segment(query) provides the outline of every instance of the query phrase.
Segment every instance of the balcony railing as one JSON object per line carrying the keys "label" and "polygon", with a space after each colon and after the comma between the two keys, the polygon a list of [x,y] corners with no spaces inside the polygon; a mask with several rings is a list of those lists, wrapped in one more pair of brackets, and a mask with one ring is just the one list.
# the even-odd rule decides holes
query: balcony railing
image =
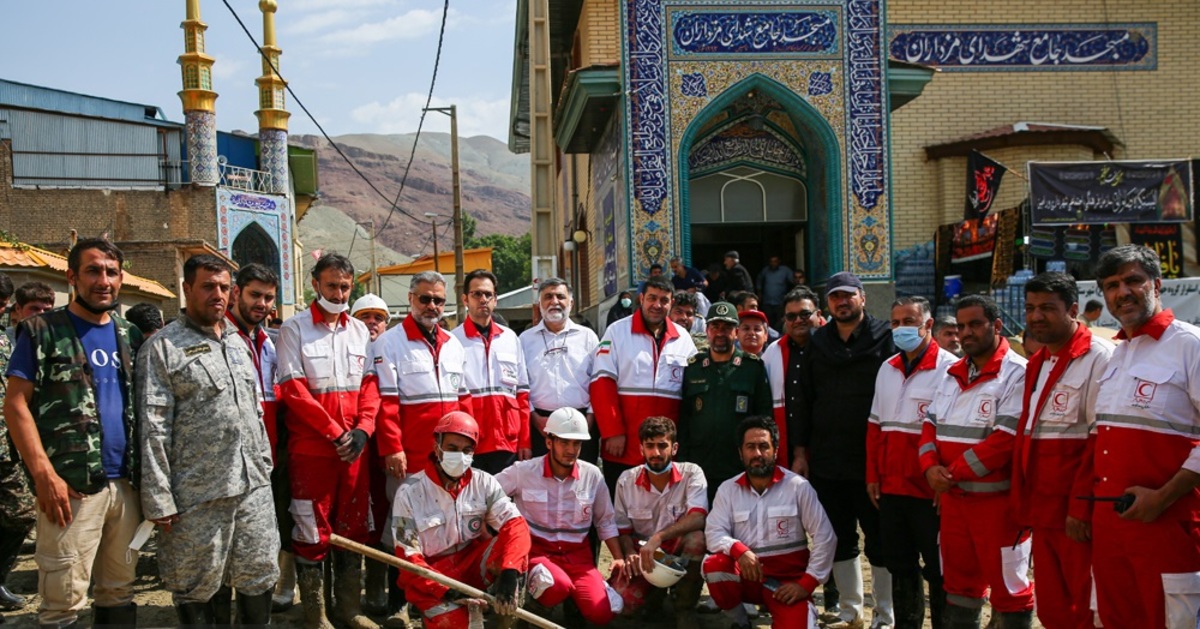
{"label": "balcony railing", "polygon": [[220,185],[225,187],[264,194],[270,193],[272,189],[272,175],[268,172],[225,164],[220,166]]}

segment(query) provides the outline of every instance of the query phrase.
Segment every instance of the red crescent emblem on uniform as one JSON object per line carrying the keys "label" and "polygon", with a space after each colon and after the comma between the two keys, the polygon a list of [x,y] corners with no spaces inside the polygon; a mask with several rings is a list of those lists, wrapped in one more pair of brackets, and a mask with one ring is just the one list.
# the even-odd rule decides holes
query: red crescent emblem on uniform
{"label": "red crescent emblem on uniform", "polygon": [[1056,412],[1062,413],[1066,412],[1069,400],[1069,393],[1062,391],[1057,391],[1052,394],[1052,398],[1053,410]]}
{"label": "red crescent emblem on uniform", "polygon": [[1157,384],[1149,381],[1139,379],[1135,385],[1134,400],[1135,404],[1145,405],[1150,403],[1156,394]]}

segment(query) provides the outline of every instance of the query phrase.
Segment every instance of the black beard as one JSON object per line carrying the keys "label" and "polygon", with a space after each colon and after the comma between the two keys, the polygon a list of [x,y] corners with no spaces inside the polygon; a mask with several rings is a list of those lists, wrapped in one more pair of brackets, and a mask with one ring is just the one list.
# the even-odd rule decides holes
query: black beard
{"label": "black beard", "polygon": [[103,314],[113,310],[119,307],[119,302],[115,299],[111,305],[101,308],[97,308],[89,304],[84,300],[77,291],[73,301],[82,308],[91,313],[97,315]]}
{"label": "black beard", "polygon": [[773,466],[769,464],[761,466],[753,465],[751,464],[746,466],[746,472],[749,476],[762,478],[771,476],[773,472]]}

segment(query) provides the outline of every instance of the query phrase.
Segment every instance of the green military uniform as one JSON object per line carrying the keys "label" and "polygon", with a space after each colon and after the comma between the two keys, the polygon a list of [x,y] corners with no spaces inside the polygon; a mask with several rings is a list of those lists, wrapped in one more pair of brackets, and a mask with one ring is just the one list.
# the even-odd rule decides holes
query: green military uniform
{"label": "green military uniform", "polygon": [[[16,451],[11,445],[4,419],[0,414],[0,588],[4,588],[6,579],[15,565],[22,544],[36,523],[36,510],[29,483]],[[0,409],[4,403],[7,380],[5,375],[12,352],[12,342],[0,327]],[[0,607],[6,608],[13,606],[5,602],[4,598],[13,596],[5,591],[0,593]]]}
{"label": "green military uniform", "polygon": [[[678,423],[679,459],[701,465],[708,480],[710,503],[721,483],[745,470],[739,458],[737,428],[742,419],[752,415],[773,415],[773,405],[765,364],[757,357],[735,349],[730,361],[716,362],[708,350],[693,355],[684,371],[681,408]],[[710,308],[709,321],[726,321],[737,325],[736,312],[730,304],[716,303]]]}

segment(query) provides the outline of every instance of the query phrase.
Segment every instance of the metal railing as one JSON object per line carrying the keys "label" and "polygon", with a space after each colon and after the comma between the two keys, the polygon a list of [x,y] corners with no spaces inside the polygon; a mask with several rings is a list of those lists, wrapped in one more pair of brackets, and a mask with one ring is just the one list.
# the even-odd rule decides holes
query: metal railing
{"label": "metal railing", "polygon": [[273,179],[270,172],[225,164],[220,167],[220,185],[225,187],[258,193],[269,194],[273,188]]}

